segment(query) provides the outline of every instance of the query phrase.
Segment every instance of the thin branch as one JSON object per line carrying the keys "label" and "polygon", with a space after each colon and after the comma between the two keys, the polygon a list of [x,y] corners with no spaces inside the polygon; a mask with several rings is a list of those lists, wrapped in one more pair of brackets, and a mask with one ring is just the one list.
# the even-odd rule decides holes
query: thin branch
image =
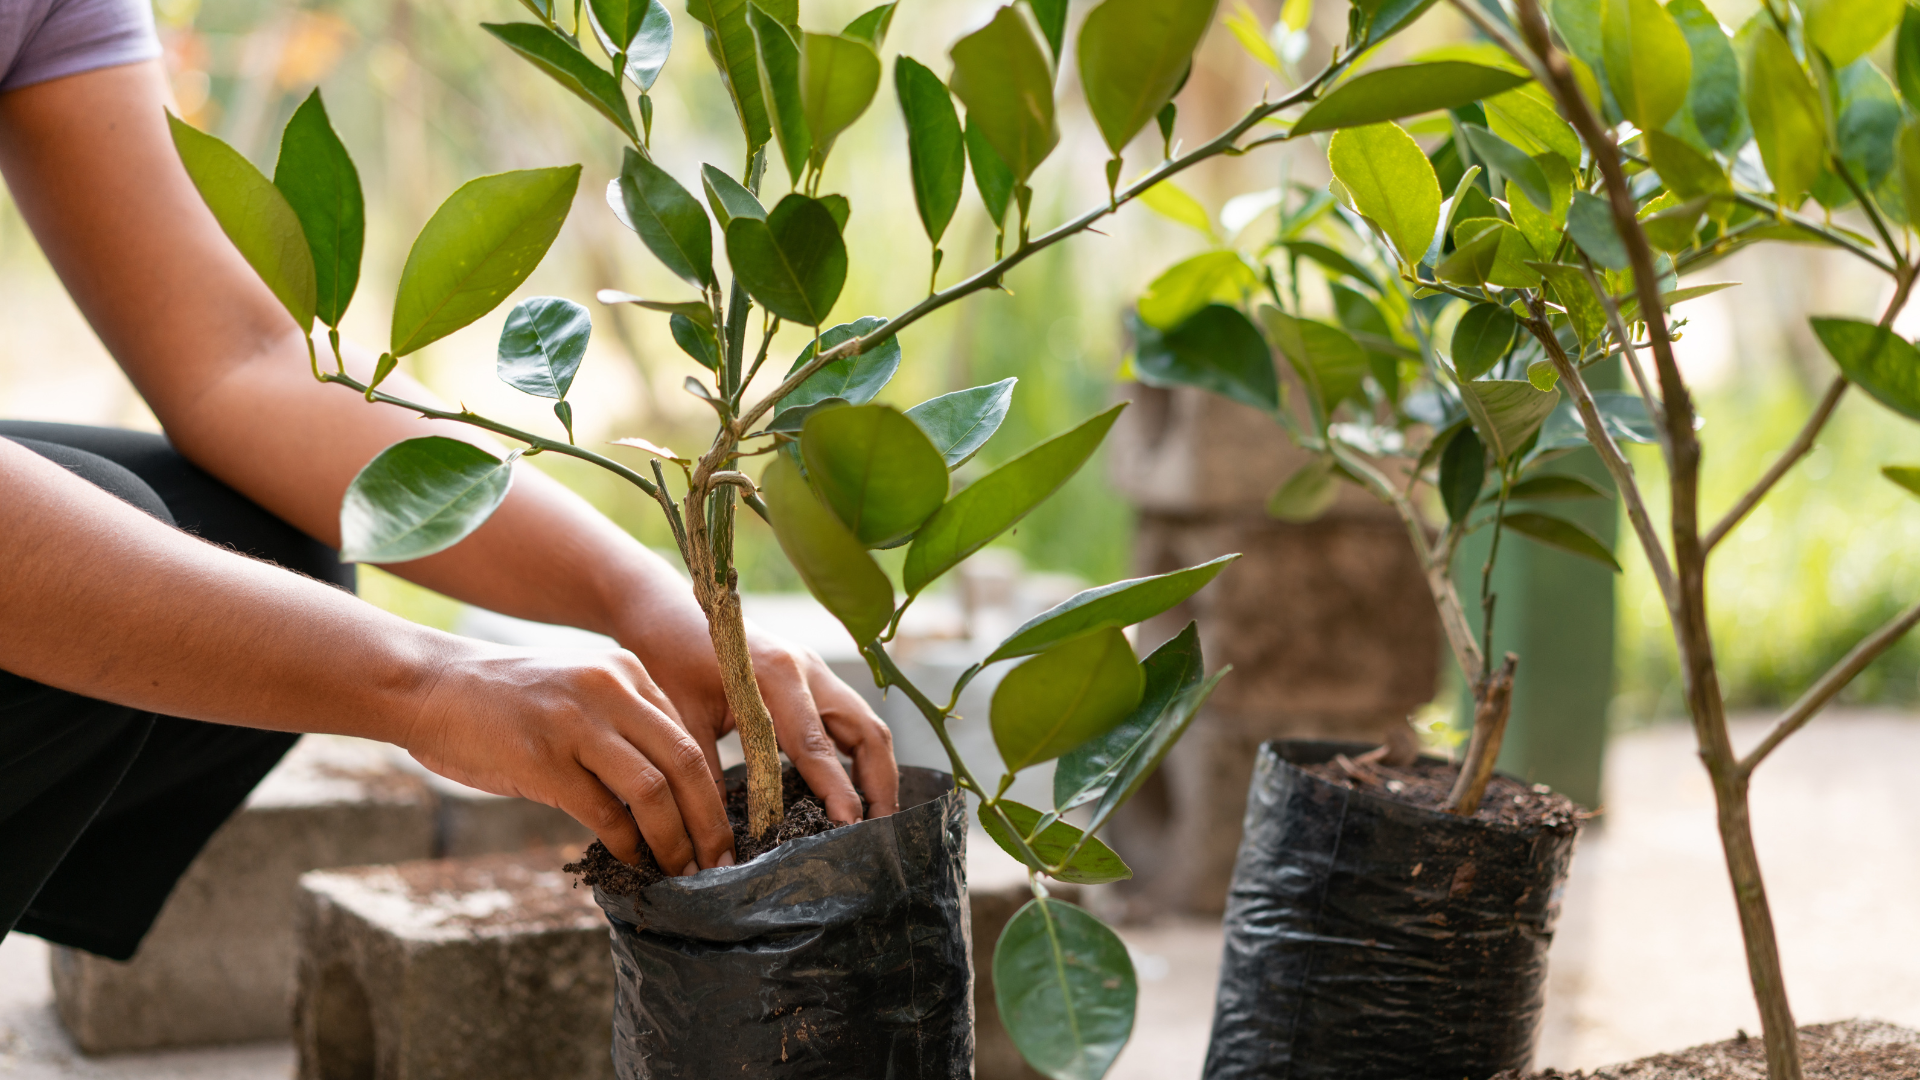
{"label": "thin branch", "polygon": [[1856,181],[1840,156],[1835,154],[1830,161],[1830,166],[1840,177],[1861,206],[1890,254],[1904,267],[1905,259],[1884,221],[1878,208]]}
{"label": "thin branch", "polygon": [[1742,777],[1747,776],[1784,741],[1807,723],[1836,695],[1867,666],[1884,653],[1920,621],[1920,603],[1916,603],[1861,642],[1808,689],[1781,718],[1763,742],[1738,762],[1737,770]]}
{"label": "thin branch", "polygon": [[1835,410],[1851,383],[1843,376],[1837,376],[1829,386],[1818,405],[1793,441],[1768,470],[1709,531],[1703,541],[1704,550],[1710,553],[1762,500],[1791,469],[1812,450],[1817,437]]}
{"label": "thin branch", "polygon": [[1614,297],[1601,283],[1592,269],[1590,262],[1582,258],[1582,270],[1595,294],[1602,304],[1608,318],[1609,327],[1621,344],[1621,352],[1626,359],[1637,388],[1650,415],[1659,421],[1663,451],[1670,465],[1671,459],[1671,448],[1666,439],[1662,403],[1653,392],[1628,329]]}

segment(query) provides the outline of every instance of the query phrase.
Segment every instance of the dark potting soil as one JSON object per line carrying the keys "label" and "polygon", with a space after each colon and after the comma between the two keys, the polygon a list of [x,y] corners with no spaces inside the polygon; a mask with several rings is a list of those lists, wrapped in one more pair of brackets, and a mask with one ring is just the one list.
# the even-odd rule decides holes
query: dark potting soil
{"label": "dark potting soil", "polygon": [[[1880,1021],[1853,1020],[1800,1028],[1806,1080],[1913,1080],[1920,1077],[1920,1033]],[[1530,1074],[1503,1072],[1492,1080],[1766,1080],[1767,1072],[1762,1038],[1742,1032],[1735,1039],[1586,1072],[1547,1071]]]}
{"label": "dark potting soil", "polygon": [[[840,826],[828,817],[812,790],[794,767],[788,764],[783,771],[784,821],[762,837],[749,836],[746,785],[729,783],[725,805],[734,836],[736,861],[742,864],[791,840],[819,834]],[[580,884],[599,887],[611,894],[634,897],[644,888],[668,878],[643,839],[636,865],[630,866],[618,860],[596,839],[577,862],[566,864],[564,871],[578,875]],[[863,796],[862,811],[869,809]]]}
{"label": "dark potting soil", "polygon": [[[1353,762],[1356,776],[1336,761],[1300,766],[1304,771],[1326,782],[1424,808],[1438,810],[1444,808],[1459,770],[1454,764],[1421,759],[1403,767]],[[1496,773],[1472,819],[1512,827],[1540,827],[1555,831],[1571,831],[1588,815],[1568,798],[1542,785],[1529,786]]]}

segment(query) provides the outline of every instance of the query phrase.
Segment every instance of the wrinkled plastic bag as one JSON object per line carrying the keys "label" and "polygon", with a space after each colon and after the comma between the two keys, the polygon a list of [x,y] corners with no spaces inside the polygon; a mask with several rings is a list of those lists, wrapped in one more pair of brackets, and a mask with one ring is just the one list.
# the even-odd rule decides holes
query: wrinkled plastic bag
{"label": "wrinkled plastic bag", "polygon": [[[972,1077],[973,1025],[970,935],[965,897],[966,804],[947,773],[902,767],[899,813],[793,841],[742,866],[713,869],[647,886],[636,899],[595,891],[595,898],[610,917],[617,985],[613,1055],[619,1080],[710,1078],[961,1080]],[[744,777],[743,767],[728,771],[730,780]]]}
{"label": "wrinkled plastic bag", "polygon": [[1364,745],[1285,739],[1264,744],[1257,761],[1225,917],[1225,949],[1205,1080],[1485,1080],[1503,1069],[1527,1067],[1534,1051],[1544,998],[1547,953],[1574,844],[1575,829],[1519,828],[1472,821],[1324,782],[1294,767],[1371,749]]}

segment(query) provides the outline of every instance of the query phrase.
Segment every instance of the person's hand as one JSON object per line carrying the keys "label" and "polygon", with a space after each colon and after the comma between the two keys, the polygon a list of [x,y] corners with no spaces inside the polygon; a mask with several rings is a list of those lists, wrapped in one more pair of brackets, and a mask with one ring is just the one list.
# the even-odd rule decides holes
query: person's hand
{"label": "person's hand", "polygon": [[[861,793],[865,795],[871,816],[886,816],[898,810],[898,774],[890,730],[858,693],[839,679],[815,652],[764,632],[747,623],[749,646],[763,697],[772,716],[778,744],[823,802],[828,817],[839,823],[862,821]],[[683,724],[702,749],[718,782],[720,773],[716,742],[737,726],[722,688],[718,664],[704,620],[676,631],[663,626],[657,608],[642,630],[621,640],[644,659],[675,706]],[[851,757],[858,793],[840,762],[837,752]]]}
{"label": "person's hand", "polygon": [[642,836],[663,870],[676,876],[734,863],[733,837],[709,769],[710,743],[704,748],[675,717],[673,706],[635,656],[623,651],[533,650],[498,648],[474,644],[447,660],[402,745],[426,767],[453,780],[496,794],[522,797],[559,808],[593,831],[617,859],[632,864]]}

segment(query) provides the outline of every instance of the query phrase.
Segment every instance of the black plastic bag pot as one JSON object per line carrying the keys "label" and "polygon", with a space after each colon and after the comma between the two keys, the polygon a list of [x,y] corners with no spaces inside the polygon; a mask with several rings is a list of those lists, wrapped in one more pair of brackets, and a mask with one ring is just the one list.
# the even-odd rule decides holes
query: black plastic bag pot
{"label": "black plastic bag pot", "polygon": [[973,1032],[970,942],[965,895],[966,802],[946,772],[901,768],[900,812],[788,843],[744,865],[658,882],[630,898],[594,891],[611,920],[617,989],[613,1055],[619,1080],[721,1078],[963,1080],[972,1076]]}
{"label": "black plastic bag pot", "polygon": [[1289,739],[1264,744],[1257,760],[1225,920],[1225,950],[1205,1080],[1485,1080],[1501,1070],[1529,1065],[1543,1005],[1547,953],[1575,838],[1575,828],[1517,827],[1468,820],[1328,783],[1294,767],[1370,750],[1370,746]]}

